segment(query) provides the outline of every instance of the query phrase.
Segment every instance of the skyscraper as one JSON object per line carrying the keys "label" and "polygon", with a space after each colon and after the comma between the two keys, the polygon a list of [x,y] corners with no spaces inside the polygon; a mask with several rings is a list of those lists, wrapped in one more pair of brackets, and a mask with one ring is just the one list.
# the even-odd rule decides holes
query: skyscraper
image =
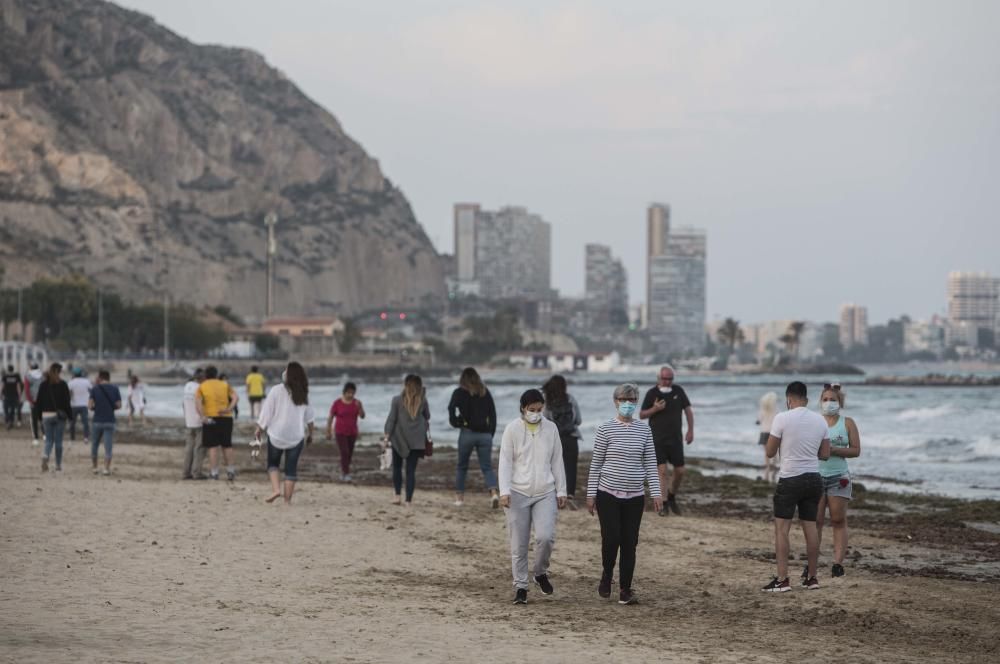
{"label": "skyscraper", "polygon": [[456,275],[459,282],[477,281],[479,295],[490,299],[517,298],[541,300],[551,296],[551,226],[539,216],[529,213],[524,207],[504,207],[497,211],[483,211],[478,204],[455,204],[454,217],[455,229]]}
{"label": "skyscraper", "polygon": [[651,280],[652,268],[652,258],[665,255],[667,239],[669,235],[670,217],[670,210],[669,205],[660,203],[651,203],[647,210],[647,243],[646,306],[643,311],[642,327],[647,327],[649,322],[649,304],[652,299],[652,284]]}
{"label": "skyscraper", "polygon": [[843,349],[847,350],[855,346],[867,346],[869,342],[867,308],[850,303],[842,305],[840,309],[839,340]]}
{"label": "skyscraper", "polygon": [[587,244],[585,248],[585,297],[591,320],[596,326],[603,328],[615,326],[623,326],[628,324],[628,299],[627,274],[622,261],[613,257],[610,247],[599,244]]}
{"label": "skyscraper", "polygon": [[948,276],[947,288],[948,302],[948,325],[952,343],[956,343],[959,337],[963,338],[961,345],[970,345],[973,340],[979,345],[983,336],[991,336],[995,339],[1000,321],[1000,280],[984,272],[951,272]]}
{"label": "skyscraper", "polygon": [[647,327],[649,338],[658,352],[669,354],[687,354],[701,352],[705,342],[707,259],[707,236],[703,230],[688,228],[669,229],[669,210],[664,206],[655,205],[650,207],[648,218],[649,249],[647,282],[648,286]]}

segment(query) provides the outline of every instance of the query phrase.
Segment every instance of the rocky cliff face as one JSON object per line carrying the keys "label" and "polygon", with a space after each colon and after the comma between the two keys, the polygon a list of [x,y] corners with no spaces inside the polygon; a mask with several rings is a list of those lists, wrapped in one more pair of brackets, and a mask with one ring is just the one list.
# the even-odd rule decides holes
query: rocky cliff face
{"label": "rocky cliff face", "polygon": [[347,313],[378,306],[410,306],[445,293],[439,259],[403,195],[337,121],[255,53],[248,50],[191,44],[143,15],[95,0],[0,0],[0,256],[9,282],[23,283],[46,274],[84,273],[138,301],[156,298],[165,287],[179,301],[211,305],[225,303],[244,316],[261,317],[264,310],[266,233],[262,218],[270,210],[279,215],[275,313]]}

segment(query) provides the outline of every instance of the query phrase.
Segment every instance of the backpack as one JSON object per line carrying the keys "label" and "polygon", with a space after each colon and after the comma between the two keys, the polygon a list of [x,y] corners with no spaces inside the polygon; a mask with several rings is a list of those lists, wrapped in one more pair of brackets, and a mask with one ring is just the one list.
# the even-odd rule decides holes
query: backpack
{"label": "backpack", "polygon": [[560,435],[572,435],[576,432],[575,416],[573,407],[571,402],[568,399],[560,404],[549,406],[552,421],[556,424]]}

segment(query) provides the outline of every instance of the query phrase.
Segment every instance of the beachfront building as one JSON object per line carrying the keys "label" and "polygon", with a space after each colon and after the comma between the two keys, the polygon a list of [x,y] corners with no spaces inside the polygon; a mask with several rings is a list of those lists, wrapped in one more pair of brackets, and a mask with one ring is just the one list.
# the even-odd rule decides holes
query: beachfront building
{"label": "beachfront building", "polygon": [[1000,280],[984,272],[950,272],[947,281],[949,345],[977,347],[992,345],[998,336],[1000,321]]}
{"label": "beachfront building", "polygon": [[609,246],[600,244],[587,244],[585,248],[585,301],[589,316],[589,324],[603,331],[612,327],[625,327],[628,323],[628,294],[627,273],[621,260],[614,257]]}
{"label": "beachfront building", "polygon": [[510,354],[509,359],[511,365],[524,369],[543,370],[547,372],[563,373],[578,372],[605,373],[615,371],[621,364],[621,359],[618,351],[612,351],[565,353],[546,351],[523,351]]}
{"label": "beachfront building", "polygon": [[261,332],[278,337],[281,349],[303,357],[321,357],[337,354],[338,348],[335,335],[345,329],[345,323],[336,317],[281,317],[266,319],[261,326]]}
{"label": "beachfront building", "polygon": [[904,353],[909,354],[930,352],[940,357],[946,349],[946,335],[947,321],[939,316],[933,316],[929,321],[904,321]]}
{"label": "beachfront building", "polygon": [[653,203],[647,213],[648,254],[647,259],[647,313],[646,328],[651,344],[657,353],[668,355],[701,353],[705,345],[707,258],[707,239],[705,231],[692,228],[671,229],[669,222],[669,206]]}
{"label": "beachfront building", "polygon": [[488,211],[473,203],[459,203],[454,206],[455,279],[449,286],[453,294],[474,294],[490,299],[551,300],[551,226],[538,215],[529,212],[526,208],[509,206],[496,211]]}
{"label": "beachfront building", "polygon": [[869,332],[867,307],[857,305],[852,303],[841,305],[839,323],[839,341],[844,350],[848,350],[856,346],[867,346],[869,342]]}

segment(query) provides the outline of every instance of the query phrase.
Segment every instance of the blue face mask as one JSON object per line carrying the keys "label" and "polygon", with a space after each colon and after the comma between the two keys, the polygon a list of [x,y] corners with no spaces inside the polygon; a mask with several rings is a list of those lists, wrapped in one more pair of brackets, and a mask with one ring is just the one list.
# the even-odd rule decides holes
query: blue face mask
{"label": "blue face mask", "polygon": [[623,417],[627,418],[632,416],[637,408],[637,403],[628,401],[623,401],[618,404],[618,413]]}

